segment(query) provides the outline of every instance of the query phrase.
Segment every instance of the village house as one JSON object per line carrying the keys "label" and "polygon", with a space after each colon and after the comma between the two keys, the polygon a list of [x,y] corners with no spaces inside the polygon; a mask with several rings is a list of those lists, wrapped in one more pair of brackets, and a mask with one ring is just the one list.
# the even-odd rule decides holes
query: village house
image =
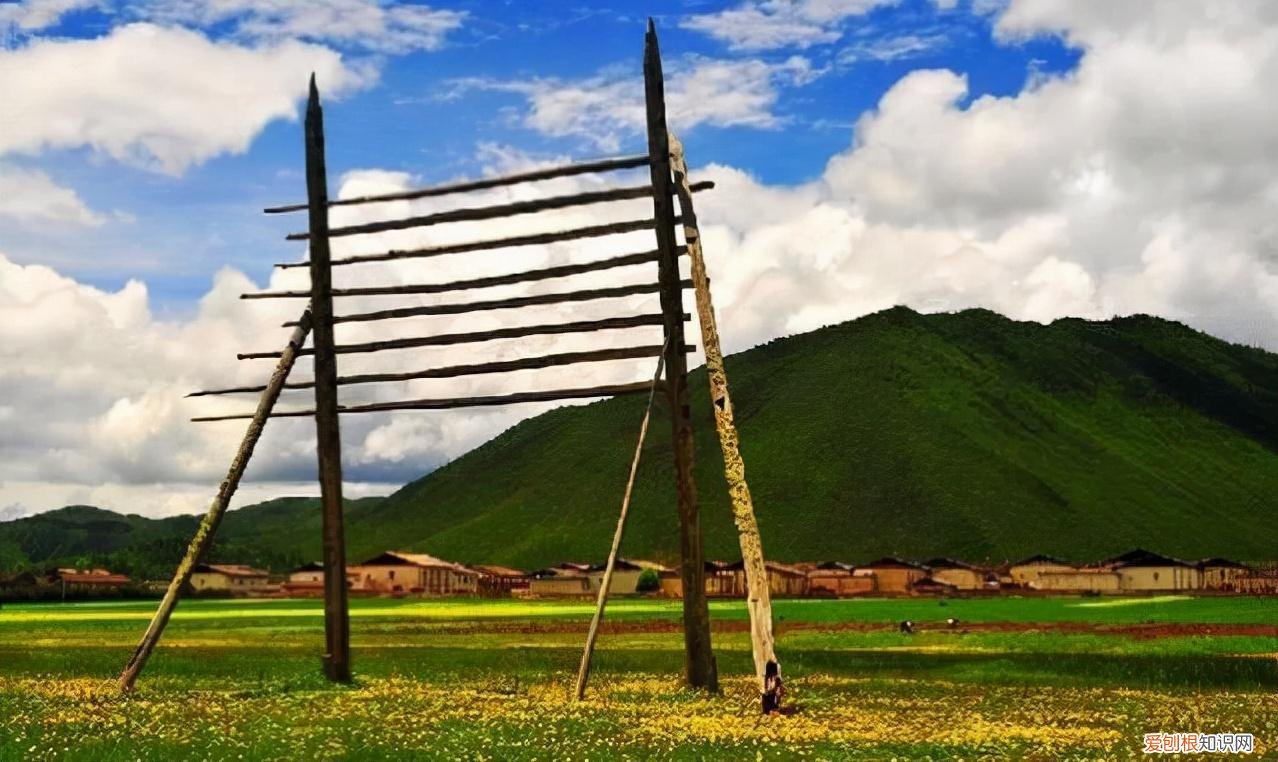
{"label": "village house", "polygon": [[190,581],[191,588],[197,592],[227,592],[233,594],[263,594],[273,590],[267,571],[242,564],[200,564],[194,568]]}
{"label": "village house", "polygon": [[1101,568],[1112,570],[1118,574],[1120,590],[1128,591],[1172,591],[1202,589],[1202,573],[1196,565],[1138,548],[1100,563]]}
{"label": "village house", "polygon": [[289,573],[288,582],[293,583],[314,583],[322,585],[324,580],[324,568],[322,564],[318,562],[310,562],[296,568]]}
{"label": "village house", "polygon": [[1083,566],[1065,570],[1044,570],[1039,572],[1038,579],[1031,585],[1036,589],[1048,591],[1071,592],[1104,593],[1118,592],[1121,587],[1119,574],[1109,569]]}
{"label": "village house", "polygon": [[1039,554],[1010,565],[1007,571],[1008,581],[1012,584],[1037,590],[1040,577],[1043,573],[1064,573],[1073,572],[1077,567],[1073,564],[1047,555]]}
{"label": "village house", "polygon": [[348,577],[352,578],[352,591],[383,593],[405,593],[435,595],[474,595],[478,593],[479,572],[457,563],[443,560],[427,554],[392,551],[387,551],[348,568]]}
{"label": "village house", "polygon": [[911,592],[922,595],[949,595],[958,591],[958,588],[954,585],[929,576],[916,580],[911,585]]}
{"label": "village house", "polygon": [[[769,561],[765,563],[770,592],[773,597],[799,597],[808,594],[808,576],[807,571],[797,566]],[[742,575],[744,578],[744,562],[738,562]]]}
{"label": "village house", "polygon": [[[706,595],[710,597],[738,597],[743,598],[747,595],[744,574],[738,574],[733,563],[713,560],[704,562],[705,585]],[[681,585],[681,579],[677,576],[673,579]],[[676,594],[681,597],[682,593],[681,587]]]}
{"label": "village house", "polygon": [[814,596],[848,597],[873,592],[873,577],[869,575],[857,575],[855,567],[851,564],[835,561],[828,561],[818,565],[807,573],[808,594]]}
{"label": "village house", "polygon": [[[610,586],[609,595],[622,594],[632,594],[638,592],[639,581],[645,571],[651,570],[659,576],[671,570],[666,567],[655,562],[637,559],[617,558]],[[587,572],[592,593],[597,593],[602,583],[605,564],[591,566]]]}
{"label": "village house", "polygon": [[59,568],[49,573],[48,578],[51,583],[63,585],[64,589],[77,588],[84,590],[117,590],[128,585],[131,580],[129,576],[112,572],[106,569],[98,568],[86,570],[80,570],[72,568]]}
{"label": "village house", "polygon": [[1252,595],[1278,595],[1278,566],[1272,565],[1264,568],[1251,569],[1245,574],[1234,578],[1232,582],[1234,592]]}
{"label": "village house", "polygon": [[[706,594],[710,597],[733,597],[744,598],[748,593],[743,561],[730,562],[710,561],[705,563],[705,576]],[[808,591],[808,572],[799,566],[768,561],[765,564],[770,594],[776,597],[796,597],[806,595]],[[663,592],[667,591],[663,584]]]}
{"label": "village house", "polygon": [[997,576],[992,575],[987,571],[971,564],[951,558],[936,558],[926,562],[925,566],[931,569],[931,578],[939,582],[953,587],[960,590],[980,590],[998,588]]}
{"label": "village house", "polygon": [[929,576],[929,570],[922,565],[892,557],[885,557],[869,563],[856,566],[858,574],[869,574],[874,579],[874,592],[885,594],[904,594],[910,592],[915,582]]}
{"label": "village house", "polygon": [[591,595],[590,581],[586,573],[591,567],[587,564],[562,563],[556,566],[535,571],[530,574],[527,591],[529,595],[536,597],[583,597]]}
{"label": "village house", "polygon": [[479,574],[478,581],[478,590],[480,595],[491,597],[501,597],[508,596],[519,590],[526,590],[529,586],[529,575],[520,570],[498,565],[488,564],[478,564],[469,566]]}
{"label": "village house", "polygon": [[[280,585],[280,591],[284,596],[295,597],[317,597],[323,595],[324,587],[324,566],[318,562],[309,562],[290,571],[288,579]],[[349,567],[347,571],[348,583],[348,588],[352,586],[352,573]]]}
{"label": "village house", "polygon": [[1202,585],[1204,589],[1224,591],[1232,591],[1236,589],[1236,582],[1239,578],[1247,576],[1250,572],[1249,566],[1238,562],[1223,558],[1216,557],[1198,561],[1197,566],[1202,576]]}

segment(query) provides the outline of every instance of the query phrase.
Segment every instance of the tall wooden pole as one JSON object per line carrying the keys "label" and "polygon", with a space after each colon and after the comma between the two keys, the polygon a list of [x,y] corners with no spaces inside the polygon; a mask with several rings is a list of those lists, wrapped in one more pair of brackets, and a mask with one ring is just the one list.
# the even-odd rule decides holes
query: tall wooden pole
{"label": "tall wooden pole", "polygon": [[653,379],[644,415],[642,419],[615,531],[597,596],[596,610],[589,627],[577,678],[575,693],[576,700],[583,700],[589,676],[592,656],[599,629],[605,610],[617,558],[623,537],[634,485],[649,424],[656,390],[662,375],[664,364],[664,355],[660,355]]}
{"label": "tall wooden pole", "polygon": [[226,476],[179,564],[160,604],[138,646],[119,677],[118,684],[122,691],[130,691],[158,642],[196,566],[201,562],[213,541],[216,530],[237,488],[267,421],[311,327],[310,310],[303,313],[266,386],[262,391],[256,409]]}
{"label": "tall wooden pole", "polygon": [[314,378],[318,465],[322,511],[326,651],[323,665],[328,680],[350,682],[349,623],[342,504],[342,479],[340,434],[338,418],[337,373],[334,345],[330,254],[328,234],[328,201],[322,111],[315,79],[312,73],[305,128],[306,176],[308,193],[311,306],[314,325]]}
{"label": "tall wooden pole", "polygon": [[688,404],[682,298],[679,275],[668,137],[665,116],[664,83],[658,42],[653,21],[649,19],[645,43],[644,70],[650,172],[654,204],[655,231],[659,250],[660,301],[665,318],[666,352],[666,392],[672,419],[672,443],[675,460],[677,504],[680,521],[681,572],[687,683],[690,687],[718,691],[717,669],[711,645],[709,615],[704,582],[704,561],[697,495],[693,472],[694,453],[690,409]]}
{"label": "tall wooden pole", "polygon": [[761,539],[740,451],[724,363],[696,217],[693,205],[682,144],[674,135],[669,138],[676,193],[679,201],[704,350],[711,398],[735,523],[737,527],[747,585],[747,603],[751,626],[752,652],[757,677],[762,689],[766,662],[776,660],[769,586]]}

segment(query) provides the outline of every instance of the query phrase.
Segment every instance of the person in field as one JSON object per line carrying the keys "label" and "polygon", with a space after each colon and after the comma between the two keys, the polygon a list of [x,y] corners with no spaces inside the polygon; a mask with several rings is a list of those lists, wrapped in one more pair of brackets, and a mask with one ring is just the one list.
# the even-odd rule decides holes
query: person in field
{"label": "person in field", "polygon": [[782,681],[779,675],[779,666],[777,662],[769,660],[765,666],[764,687],[762,697],[762,711],[764,715],[773,714],[780,714],[780,702],[784,694],[784,689]]}

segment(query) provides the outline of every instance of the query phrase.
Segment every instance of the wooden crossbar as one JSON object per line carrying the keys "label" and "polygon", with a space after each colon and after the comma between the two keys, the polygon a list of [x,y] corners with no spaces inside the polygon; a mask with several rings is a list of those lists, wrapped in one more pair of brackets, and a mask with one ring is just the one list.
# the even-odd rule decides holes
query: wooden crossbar
{"label": "wooden crossbar", "polygon": [[[526,271],[517,273],[432,284],[420,284],[332,289],[332,296],[424,295],[483,288],[557,278],[630,266],[657,261],[660,253],[656,249],[623,255],[607,259]],[[240,299],[309,298],[310,291],[257,292],[241,294]],[[686,253],[686,249],[680,247],[679,255]]]}
{"label": "wooden crossbar", "polygon": [[[654,193],[650,185],[642,185],[559,196],[480,207],[461,208],[420,216],[331,228],[327,231],[329,238],[385,232],[455,222],[480,221],[606,202],[644,198],[649,198]],[[701,181],[690,186],[694,193],[714,188],[714,181]],[[287,235],[286,240],[309,240],[310,232],[295,232]]]}
{"label": "wooden crossbar", "polygon": [[[335,354],[366,353],[387,350],[484,342],[497,339],[516,338],[535,335],[552,335],[638,327],[663,325],[663,314],[650,314],[551,324],[499,328],[486,331],[394,339],[372,342],[334,346]],[[281,353],[277,351],[237,354],[239,360],[278,358]],[[314,349],[304,349],[298,354],[309,355],[314,353]],[[692,316],[688,313],[683,313],[683,320],[688,321]]]}
{"label": "wooden crossbar", "polygon": [[[396,308],[334,317],[334,323],[361,322],[428,316],[461,314],[473,312],[587,301],[643,294],[655,293],[661,288],[659,283],[641,283],[634,285],[534,295],[504,299],[449,304]],[[682,288],[691,288],[693,284],[690,278],[680,282]],[[294,327],[297,321],[285,322],[281,327]]]}
{"label": "wooden crossbar", "polygon": [[[447,244],[416,249],[398,250],[333,259],[329,264],[333,266],[429,257],[458,253],[467,253],[487,250],[544,244],[612,235],[654,229],[655,219],[641,219],[621,222],[580,227],[571,229],[460,243]],[[282,269],[309,267],[308,261],[285,263],[276,263],[274,267]]]}
{"label": "wooden crossbar", "polygon": [[[390,193],[365,196],[327,202],[330,207],[415,199],[494,188],[541,180],[642,167],[648,164],[649,156],[644,155],[604,159],[595,161],[576,163],[503,176]],[[274,214],[300,211],[308,209],[306,202],[265,208],[263,213]]]}
{"label": "wooden crossbar", "polygon": [[[639,359],[659,356],[664,348],[660,345],[641,346],[561,353],[542,356],[484,363],[459,365],[400,373],[376,373],[339,377],[337,382],[339,386],[371,383],[459,377],[473,375],[493,374],[513,371],[626,359]],[[261,392],[267,387],[258,385],[191,392],[187,398]],[[281,388],[295,390],[313,388],[314,381],[286,382]],[[696,346],[684,347],[687,352],[696,352]]]}
{"label": "wooden crossbar", "polygon": [[[339,407],[338,413],[384,412],[402,410],[432,410],[505,405],[531,402],[608,397],[647,391],[652,388],[651,382],[646,382],[544,391],[523,392],[499,395],[459,398],[425,399],[355,405]],[[192,422],[210,422],[251,418],[251,413],[191,418]],[[314,410],[272,412],[270,417],[308,417],[314,415]]]}

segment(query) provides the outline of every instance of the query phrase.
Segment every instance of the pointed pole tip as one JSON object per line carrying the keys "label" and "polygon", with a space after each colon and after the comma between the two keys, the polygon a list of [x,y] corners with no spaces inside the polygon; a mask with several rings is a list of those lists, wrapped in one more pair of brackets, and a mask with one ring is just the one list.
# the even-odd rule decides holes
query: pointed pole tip
{"label": "pointed pole tip", "polygon": [[647,22],[647,33],[655,36],[655,23],[652,17],[648,17]]}

